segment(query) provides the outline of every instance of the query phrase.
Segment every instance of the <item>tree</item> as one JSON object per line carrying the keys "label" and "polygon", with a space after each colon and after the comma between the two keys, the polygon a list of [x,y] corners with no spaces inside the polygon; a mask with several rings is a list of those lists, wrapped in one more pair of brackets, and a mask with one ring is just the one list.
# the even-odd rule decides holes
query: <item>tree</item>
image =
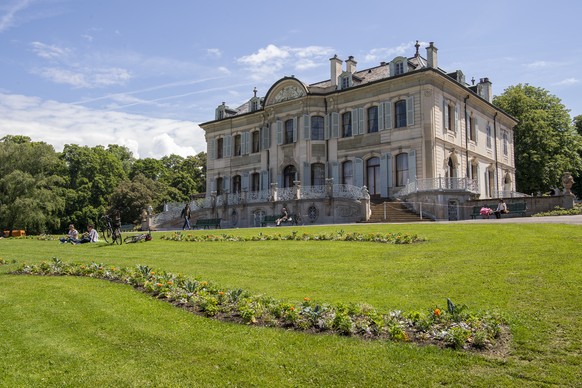
{"label": "tree", "polygon": [[43,142],[32,142],[29,137],[17,136],[6,136],[0,140],[0,217],[3,221],[3,226],[10,230],[17,229],[24,229],[31,233],[43,233],[57,230],[60,226],[60,218],[65,206],[65,201],[64,197],[66,181],[63,177],[65,169],[53,147]]}
{"label": "tree", "polygon": [[121,218],[137,224],[140,220],[142,211],[150,206],[156,207],[155,199],[156,193],[159,189],[159,184],[151,179],[140,174],[129,180],[120,183],[112,194],[110,200],[111,202],[110,211],[114,209],[121,211]]}
{"label": "tree", "polygon": [[552,95],[544,89],[531,86],[527,84],[520,84],[506,89],[503,94],[494,98],[493,103],[517,119],[518,123],[514,129],[514,142],[517,190],[524,193],[545,192],[552,187],[559,187],[562,174],[567,171],[575,173],[582,170],[582,137],[572,128],[569,112],[562,103],[560,99]]}

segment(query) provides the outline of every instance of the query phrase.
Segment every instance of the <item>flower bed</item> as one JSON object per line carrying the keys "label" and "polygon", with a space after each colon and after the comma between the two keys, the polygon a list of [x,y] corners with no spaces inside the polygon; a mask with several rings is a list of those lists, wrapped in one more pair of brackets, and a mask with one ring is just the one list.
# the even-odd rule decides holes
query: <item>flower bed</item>
{"label": "flower bed", "polygon": [[157,270],[144,265],[139,265],[133,268],[121,268],[99,264],[64,263],[56,257],[50,262],[28,265],[23,263],[13,274],[86,276],[128,284],[153,296],[207,317],[246,324],[286,328],[311,332],[322,332],[366,338],[399,341],[409,341],[421,344],[431,344],[458,349],[490,350],[495,349],[502,332],[506,332],[504,320],[495,314],[484,313],[480,314],[469,312],[465,306],[457,306],[447,299],[446,309],[437,307],[421,312],[416,311],[407,313],[397,310],[384,313],[367,304],[320,304],[306,297],[301,303],[290,303],[262,295],[254,295],[242,289],[225,289],[213,283]]}
{"label": "flower bed", "polygon": [[395,244],[409,244],[426,240],[415,234],[387,233],[368,233],[364,234],[340,230],[334,233],[321,233],[317,234],[292,232],[288,234],[266,234],[260,233],[255,236],[243,236],[229,235],[224,233],[218,234],[196,234],[177,232],[173,234],[160,237],[161,240],[198,242],[221,241],[275,241],[279,240],[284,241],[349,241],[372,242]]}

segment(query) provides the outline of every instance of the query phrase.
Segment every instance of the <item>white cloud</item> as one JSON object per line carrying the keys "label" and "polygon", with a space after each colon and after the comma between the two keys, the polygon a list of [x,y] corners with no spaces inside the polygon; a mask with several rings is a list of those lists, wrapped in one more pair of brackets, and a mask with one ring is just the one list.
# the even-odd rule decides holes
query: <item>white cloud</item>
{"label": "white cloud", "polygon": [[237,62],[243,65],[250,73],[251,78],[255,80],[261,80],[272,77],[284,68],[287,68],[299,71],[325,65],[325,61],[333,51],[330,47],[311,46],[300,48],[295,48],[286,46],[278,47],[270,43],[267,47],[259,49],[256,53],[238,58]]}
{"label": "white cloud", "polygon": [[1,11],[6,11],[4,14],[0,15],[0,33],[5,31],[12,27],[16,24],[16,14],[21,11],[27,8],[32,2],[31,0],[18,0],[11,5],[6,7],[2,7]]}
{"label": "white cloud", "polygon": [[568,78],[554,84],[554,85],[559,86],[569,86],[579,84],[581,81],[579,79],[573,78]]}
{"label": "white cloud", "polygon": [[207,57],[215,58],[217,59],[222,57],[222,53],[220,49],[216,48],[210,48],[206,50],[207,54]]}
{"label": "white cloud", "polygon": [[72,68],[70,69],[54,67],[45,67],[43,68],[33,69],[31,73],[39,75],[55,83],[66,84],[79,88],[96,88],[117,85],[125,85],[132,77],[128,70],[120,68]]}
{"label": "white cloud", "polygon": [[54,45],[50,45],[40,42],[36,41],[31,43],[32,49],[35,54],[43,59],[64,61],[71,56],[72,53],[70,49]]}
{"label": "white cloud", "polygon": [[65,144],[74,144],[90,146],[116,144],[127,146],[137,157],[149,157],[158,158],[173,153],[183,156],[193,155],[206,150],[206,145],[203,131],[198,125],[192,122],[167,119],[162,119],[111,111],[95,110],[75,105],[33,97],[0,93],[0,138],[8,134],[29,136],[34,141],[43,141],[52,145],[60,152]]}
{"label": "white cloud", "polygon": [[[394,57],[404,55],[408,53],[415,43],[411,42],[403,43],[398,46],[389,48],[375,48],[369,51],[365,56],[365,62],[391,61]],[[428,45],[423,43],[422,43],[418,43],[423,47]]]}
{"label": "white cloud", "polygon": [[524,65],[529,69],[533,69],[533,70],[546,68],[551,66],[553,65],[549,62],[545,61],[537,61]]}

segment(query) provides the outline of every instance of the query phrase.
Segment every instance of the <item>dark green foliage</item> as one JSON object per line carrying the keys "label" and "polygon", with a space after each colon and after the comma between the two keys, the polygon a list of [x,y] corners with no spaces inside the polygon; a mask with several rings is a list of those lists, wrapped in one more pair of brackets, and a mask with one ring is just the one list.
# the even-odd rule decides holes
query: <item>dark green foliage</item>
{"label": "dark green foliage", "polygon": [[582,136],[572,128],[569,112],[557,97],[552,95],[546,90],[528,85],[519,84],[506,89],[502,95],[495,97],[493,103],[517,119],[518,123],[514,129],[514,141],[517,191],[528,193],[546,192],[553,187],[561,187],[560,179],[563,173],[567,171],[579,176],[582,169]]}

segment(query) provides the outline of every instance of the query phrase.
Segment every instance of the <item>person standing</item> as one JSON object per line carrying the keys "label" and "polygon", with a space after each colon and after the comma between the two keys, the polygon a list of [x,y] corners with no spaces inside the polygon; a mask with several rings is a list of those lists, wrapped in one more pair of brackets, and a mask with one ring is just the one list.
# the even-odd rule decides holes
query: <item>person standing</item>
{"label": "person standing", "polygon": [[181,213],[181,217],[184,219],[184,223],[182,229],[183,230],[185,230],[187,228],[189,230],[191,229],[190,222],[191,213],[190,209],[189,204],[186,204],[184,208]]}

